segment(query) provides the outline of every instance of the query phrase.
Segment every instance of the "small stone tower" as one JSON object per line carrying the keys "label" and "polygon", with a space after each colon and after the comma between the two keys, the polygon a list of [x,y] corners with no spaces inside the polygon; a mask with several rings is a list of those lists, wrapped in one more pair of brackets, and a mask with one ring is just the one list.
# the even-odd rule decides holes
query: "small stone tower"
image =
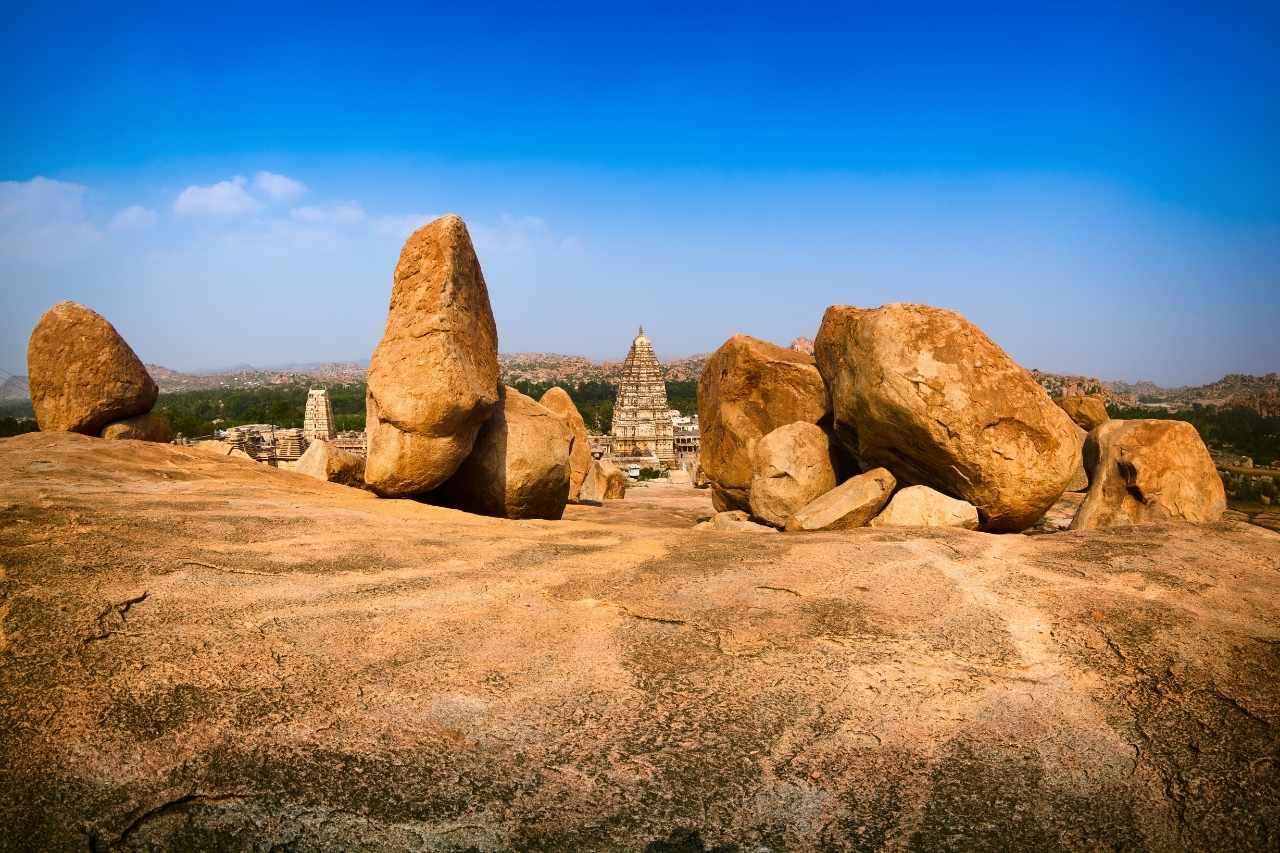
{"label": "small stone tower", "polygon": [[616,458],[639,457],[655,457],[663,467],[670,467],[674,463],[673,426],[662,373],[651,344],[641,327],[631,346],[624,363],[614,409],[612,427],[612,456]]}
{"label": "small stone tower", "polygon": [[330,441],[336,437],[336,426],[331,402],[326,389],[311,389],[308,394],[304,413],[303,436],[308,442],[317,440]]}

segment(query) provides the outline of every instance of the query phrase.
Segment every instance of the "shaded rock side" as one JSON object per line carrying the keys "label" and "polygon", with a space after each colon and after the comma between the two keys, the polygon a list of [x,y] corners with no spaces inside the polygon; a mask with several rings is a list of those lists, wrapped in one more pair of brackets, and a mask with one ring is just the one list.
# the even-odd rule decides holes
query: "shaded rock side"
{"label": "shaded rock side", "polygon": [[571,441],[569,458],[570,474],[569,501],[576,501],[580,499],[583,484],[593,462],[588,434],[584,420],[567,392],[562,387],[554,386],[546,391],[539,400],[540,404],[562,418],[571,431]]}
{"label": "shaded rock side", "polygon": [[815,343],[817,365],[831,393],[836,437],[867,467],[886,466],[901,483],[927,485],[959,496],[976,506],[987,530],[1016,532],[1036,522],[1063,492],[1076,468],[1077,435],[1070,419],[1024,369],[975,326],[954,312],[923,305],[891,304],[874,310],[835,305],[827,309]]}
{"label": "shaded rock side", "polygon": [[562,418],[513,388],[503,387],[499,408],[477,436],[472,452],[448,481],[432,495],[446,505],[485,515],[517,519],[558,519],[562,517],[569,493],[569,451],[572,435]]}
{"label": "shaded rock side", "polygon": [[949,497],[926,486],[917,485],[904,488],[894,495],[885,509],[869,523],[873,527],[955,527],[973,530],[979,526],[979,516],[975,507],[965,501]]}
{"label": "shaded rock side", "polygon": [[110,440],[135,440],[165,443],[173,440],[173,430],[167,417],[157,412],[149,412],[109,424],[101,433],[102,438]]}
{"label": "shaded rock side", "polygon": [[628,477],[618,467],[605,460],[594,460],[585,479],[581,493],[581,499],[597,502],[608,500],[616,500],[625,498]]}
{"label": "shaded rock side", "polygon": [[1076,462],[1072,476],[1065,490],[1069,492],[1082,492],[1087,490],[1089,485],[1088,475],[1084,465],[1083,454],[1084,445],[1088,435],[1087,431],[1077,426],[1076,435],[1079,446],[1077,451]]}
{"label": "shaded rock side", "polygon": [[732,510],[716,513],[711,519],[696,524],[694,529],[730,532],[761,533],[778,533],[775,528],[752,521],[750,517],[746,512],[738,510]]}
{"label": "shaded rock side", "polygon": [[1081,428],[1087,432],[1108,421],[1110,417],[1106,409],[1106,402],[1104,397],[1100,395],[1063,395],[1053,401]]}
{"label": "shaded rock side", "polygon": [[778,427],[758,440],[753,448],[753,471],[749,499],[752,514],[756,519],[777,527],[783,527],[794,513],[816,498],[835,488],[837,482],[829,438],[822,428],[812,423],[798,422]]}
{"label": "shaded rock side", "polygon": [[885,507],[896,485],[896,481],[891,472],[884,468],[876,468],[847,480],[799,509],[786,521],[787,531],[813,531],[831,529],[845,529],[865,526]]}
{"label": "shaded rock side", "polygon": [[333,442],[318,440],[311,442],[296,464],[295,472],[320,480],[360,488],[364,487],[365,458],[337,447]]}
{"label": "shaded rock side", "polygon": [[1085,443],[1084,456],[1090,475],[1090,488],[1070,527],[1075,530],[1169,521],[1218,522],[1227,506],[1224,487],[1202,438],[1194,426],[1186,422],[1163,420],[1110,420],[1092,431]]}
{"label": "shaded rock side", "polygon": [[749,510],[753,446],[764,435],[781,426],[796,422],[818,423],[829,416],[827,393],[812,356],[744,335],[734,335],[709,357],[699,379],[698,392],[700,435],[700,472],[710,482],[717,510]]}
{"label": "shaded rock side", "polygon": [[71,301],[62,301],[50,308],[38,321],[30,337],[27,356],[31,399],[37,423],[42,431],[72,431],[95,436],[110,424],[149,412],[157,399],[158,388],[139,358],[109,322],[91,309]]}
{"label": "shaded rock side", "polygon": [[407,496],[432,490],[453,475],[471,452],[478,433],[497,407],[499,379],[496,330],[485,281],[464,222],[450,213],[416,231],[404,245],[394,274],[392,295],[384,334],[372,356],[368,373],[366,482],[382,495]]}

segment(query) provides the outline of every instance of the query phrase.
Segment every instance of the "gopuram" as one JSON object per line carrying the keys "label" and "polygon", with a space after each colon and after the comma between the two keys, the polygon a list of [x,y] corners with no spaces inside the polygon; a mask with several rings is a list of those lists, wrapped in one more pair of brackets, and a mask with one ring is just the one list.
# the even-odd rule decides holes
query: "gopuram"
{"label": "gopuram", "polygon": [[642,467],[669,468],[674,464],[673,424],[666,394],[665,383],[650,341],[641,327],[625,359],[613,413],[611,455],[616,465],[636,464]]}
{"label": "gopuram", "polygon": [[302,435],[308,441],[332,441],[336,435],[336,427],[332,405],[326,389],[310,389],[305,405]]}

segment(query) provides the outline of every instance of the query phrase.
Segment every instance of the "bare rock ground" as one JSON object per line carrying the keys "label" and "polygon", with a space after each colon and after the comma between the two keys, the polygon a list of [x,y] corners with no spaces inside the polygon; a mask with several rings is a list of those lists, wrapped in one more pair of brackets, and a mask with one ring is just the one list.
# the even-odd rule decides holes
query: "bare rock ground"
{"label": "bare rock ground", "polygon": [[369,493],[183,447],[40,433],[0,441],[0,828],[0,849],[439,850],[670,850],[1277,849],[1280,832],[1280,535],[1236,521],[1019,536],[952,530],[874,529],[765,537],[690,530],[711,509],[705,491],[648,485],[602,507],[570,506],[563,522],[495,520]]}

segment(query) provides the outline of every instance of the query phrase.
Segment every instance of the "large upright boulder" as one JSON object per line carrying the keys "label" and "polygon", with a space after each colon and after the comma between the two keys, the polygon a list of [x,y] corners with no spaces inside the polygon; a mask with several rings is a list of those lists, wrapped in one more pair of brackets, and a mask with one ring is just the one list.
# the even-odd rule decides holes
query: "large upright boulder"
{"label": "large upright boulder", "polygon": [[1058,397],[1055,401],[1079,427],[1088,432],[1110,419],[1106,409],[1106,399],[1101,395],[1089,395],[1075,394]]}
{"label": "large upright boulder", "polygon": [[821,427],[809,422],[797,422],[776,428],[756,441],[753,452],[753,471],[749,499],[752,515],[759,520],[779,528],[784,527],[791,516],[811,501],[836,487],[837,481],[829,437]]}
{"label": "large upright boulder", "polygon": [[390,307],[384,334],[369,363],[366,415],[368,441],[365,480],[375,491],[387,496],[407,496],[433,490],[454,474],[471,452],[478,432],[497,408],[499,377],[496,328],[482,271],[463,220],[452,213],[423,226],[406,241],[395,269]]}
{"label": "large upright boulder", "polygon": [[110,440],[134,440],[167,443],[173,440],[173,430],[167,417],[160,413],[153,411],[111,423],[101,431],[101,437]]}
{"label": "large upright boulder", "polygon": [[927,485],[975,505],[987,530],[1017,532],[1035,523],[1063,492],[1077,464],[1075,426],[1035,380],[977,327],[955,312],[923,305],[891,304],[874,310],[835,305],[827,309],[815,343],[816,361],[831,395],[836,435],[865,467],[886,466],[901,483]]}
{"label": "large upright boulder", "polygon": [[71,431],[96,436],[109,424],[149,412],[157,399],[158,388],[139,358],[109,322],[91,309],[71,301],[62,301],[50,308],[38,321],[30,337],[27,356],[31,399],[38,426],[45,431]]}
{"label": "large upright boulder", "polygon": [[744,335],[734,335],[707,359],[698,384],[700,440],[700,471],[710,481],[716,510],[749,510],[753,452],[756,441],[777,427],[796,422],[818,423],[829,416],[827,393],[812,356]]}
{"label": "large upright boulder", "polygon": [[1089,471],[1090,489],[1070,525],[1075,530],[1167,521],[1209,522],[1219,520],[1227,506],[1224,487],[1199,432],[1190,423],[1167,420],[1110,420],[1091,431],[1084,447],[1085,466]]}
{"label": "large upright boulder", "polygon": [[365,458],[338,447],[333,441],[313,440],[297,462],[293,471],[320,480],[358,488],[364,487]]}
{"label": "large upright boulder", "polygon": [[585,479],[581,492],[581,500],[599,502],[624,499],[626,494],[627,480],[626,474],[614,464],[605,460],[594,460]]}
{"label": "large upright boulder", "polygon": [[512,387],[504,387],[501,392],[499,407],[477,436],[471,453],[448,481],[433,494],[441,503],[484,515],[517,519],[560,519],[568,499],[570,478],[569,456],[572,434],[562,418]]}
{"label": "large upright boulder", "polygon": [[570,478],[569,501],[580,500],[582,487],[593,461],[588,434],[584,420],[567,392],[559,386],[553,386],[546,391],[539,400],[540,404],[562,418],[570,430],[571,440],[569,458]]}

